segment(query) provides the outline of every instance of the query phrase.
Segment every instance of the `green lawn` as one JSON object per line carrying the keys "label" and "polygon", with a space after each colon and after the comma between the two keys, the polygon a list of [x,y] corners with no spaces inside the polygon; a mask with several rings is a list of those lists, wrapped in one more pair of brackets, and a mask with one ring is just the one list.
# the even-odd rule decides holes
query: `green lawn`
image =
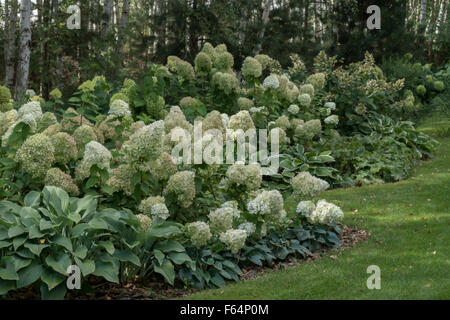
{"label": "green lawn", "polygon": [[[435,158],[421,164],[410,179],[396,183],[334,190],[323,193],[323,198],[341,205],[346,215],[344,223],[370,232],[371,236],[368,241],[348,249],[328,252],[319,260],[280,271],[268,271],[262,276],[256,279],[232,283],[223,288],[203,291],[186,299],[450,299],[450,137],[443,137],[439,134],[440,145]],[[378,265],[381,270],[381,290],[369,290],[366,285],[368,275],[366,271],[369,265]],[[440,120],[436,127],[431,121],[424,122],[423,127],[429,134],[435,128],[448,127],[448,120]],[[329,258],[336,255],[337,259]]]}

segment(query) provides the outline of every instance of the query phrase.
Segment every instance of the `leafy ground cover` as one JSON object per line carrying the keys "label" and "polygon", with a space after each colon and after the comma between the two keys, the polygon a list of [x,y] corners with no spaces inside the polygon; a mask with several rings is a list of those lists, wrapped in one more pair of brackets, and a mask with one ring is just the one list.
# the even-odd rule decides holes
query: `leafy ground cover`
{"label": "leafy ground cover", "polygon": [[[415,171],[411,178],[400,182],[356,188],[338,189],[326,192],[321,195],[329,201],[342,204],[345,215],[344,223],[371,232],[369,240],[350,249],[327,252],[320,260],[279,271],[268,271],[260,278],[232,284],[220,289],[204,291],[188,297],[190,299],[450,299],[450,274],[450,249],[448,245],[450,238],[449,228],[450,218],[449,200],[448,196],[450,189],[450,137],[438,132],[448,132],[448,120],[435,117],[423,121],[421,127],[429,133],[438,134],[440,144],[435,158],[422,163]],[[369,290],[366,286],[366,281],[369,275],[366,271],[369,265],[378,265],[381,270],[381,290]]]}

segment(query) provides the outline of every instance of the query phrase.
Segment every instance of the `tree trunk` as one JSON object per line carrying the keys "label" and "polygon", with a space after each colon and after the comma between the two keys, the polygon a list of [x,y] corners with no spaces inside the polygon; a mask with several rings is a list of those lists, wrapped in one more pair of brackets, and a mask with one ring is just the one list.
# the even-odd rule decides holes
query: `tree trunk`
{"label": "tree trunk", "polygon": [[123,47],[124,43],[124,37],[126,29],[128,24],[128,20],[130,8],[130,0],[123,0],[123,6],[120,20],[118,36],[118,39],[116,55],[116,69],[119,70],[119,69],[122,64]]}
{"label": "tree trunk", "polygon": [[113,13],[113,0],[104,0],[104,2],[101,23],[101,32],[102,40],[105,41],[110,31],[111,25],[111,20]]}
{"label": "tree trunk", "polygon": [[[15,56],[16,52],[16,37],[17,21],[18,5],[17,0],[10,0],[10,10],[6,19],[8,25],[5,31],[7,32],[5,38],[5,84],[8,88],[13,89],[14,85]],[[8,9],[8,3],[5,3],[5,4]]]}
{"label": "tree trunk", "polygon": [[262,44],[264,37],[266,27],[269,21],[270,7],[271,0],[264,0],[264,7],[262,17],[262,24],[263,24],[258,34],[258,42],[254,50],[253,54],[255,55],[259,54],[260,51],[262,47]]}
{"label": "tree trunk", "polygon": [[435,32],[437,36],[440,32],[440,29],[444,20],[444,13],[447,8],[447,2],[443,0],[441,3],[438,17],[437,19],[435,31]]}
{"label": "tree trunk", "polygon": [[422,29],[423,27],[423,32],[425,32],[426,20],[427,16],[427,0],[422,0],[421,5],[421,18],[420,23]]}
{"label": "tree trunk", "polygon": [[16,81],[15,90],[15,97],[17,98],[24,95],[28,85],[29,66],[30,60],[31,32],[30,24],[31,6],[31,0],[22,0],[21,8],[20,27],[19,57],[18,61]]}

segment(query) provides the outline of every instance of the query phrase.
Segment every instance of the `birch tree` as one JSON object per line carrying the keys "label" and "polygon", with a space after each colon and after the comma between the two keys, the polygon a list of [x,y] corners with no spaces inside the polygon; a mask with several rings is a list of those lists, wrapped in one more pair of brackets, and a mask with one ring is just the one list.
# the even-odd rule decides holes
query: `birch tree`
{"label": "birch tree", "polygon": [[22,0],[21,6],[20,25],[19,55],[18,60],[16,80],[15,89],[15,96],[18,97],[25,94],[27,88],[29,71],[31,38],[30,15],[31,17],[31,0]]}
{"label": "birch tree", "polygon": [[14,85],[14,77],[16,45],[17,16],[18,12],[18,4],[17,0],[5,0],[5,9],[8,10],[6,19],[5,20],[6,25],[5,26],[5,84],[8,88],[13,89]]}
{"label": "birch tree", "polygon": [[269,21],[270,9],[270,5],[271,1],[269,0],[264,0],[263,4],[262,25],[260,30],[257,35],[258,41],[255,47],[254,51],[254,55],[257,55],[260,51],[262,47],[262,44],[264,37],[266,27]]}

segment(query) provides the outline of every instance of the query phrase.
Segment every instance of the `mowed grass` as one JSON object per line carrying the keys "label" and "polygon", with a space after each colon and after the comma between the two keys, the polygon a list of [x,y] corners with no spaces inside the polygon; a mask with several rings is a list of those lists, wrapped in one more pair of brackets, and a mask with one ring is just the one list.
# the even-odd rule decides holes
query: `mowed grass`
{"label": "mowed grass", "polygon": [[[420,164],[413,175],[407,180],[395,183],[354,188],[332,190],[324,193],[321,197],[342,206],[345,213],[344,223],[371,232],[369,240],[347,249],[329,251],[319,260],[279,271],[268,271],[259,278],[230,284],[223,288],[202,291],[186,299],[450,299],[450,136],[438,138],[440,145],[434,158]],[[381,290],[368,290],[366,283],[368,276],[366,268],[371,265],[378,265],[381,270]],[[434,127],[432,122],[428,121],[425,126],[428,132]],[[443,127],[442,120],[436,127]]]}

